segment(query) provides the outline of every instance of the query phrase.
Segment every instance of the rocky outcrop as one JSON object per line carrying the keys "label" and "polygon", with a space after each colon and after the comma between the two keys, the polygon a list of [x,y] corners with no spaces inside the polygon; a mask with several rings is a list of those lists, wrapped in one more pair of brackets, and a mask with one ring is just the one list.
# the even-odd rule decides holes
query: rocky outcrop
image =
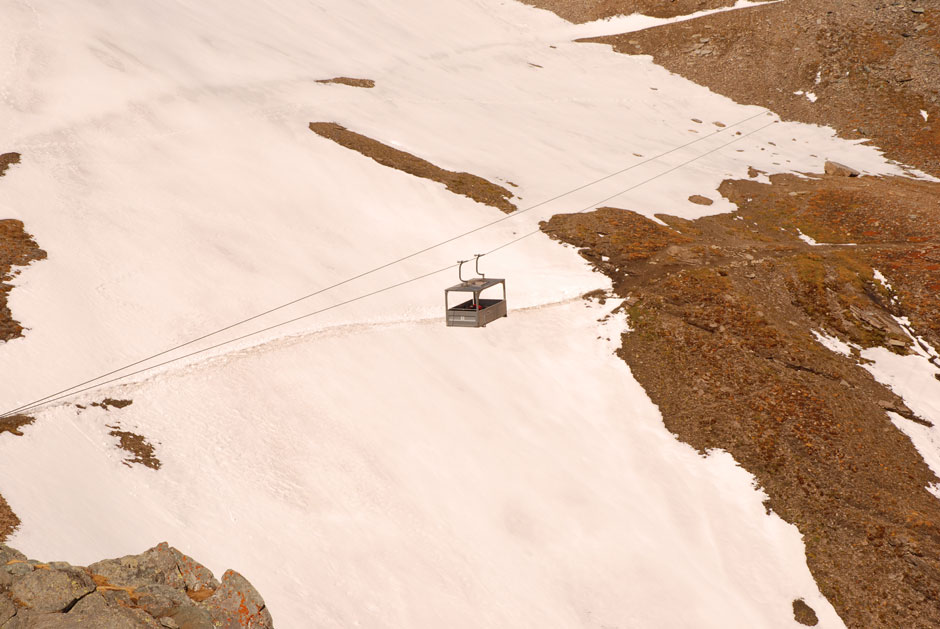
{"label": "rocky outcrop", "polygon": [[0,545],[0,629],[63,629],[75,627],[126,629],[161,627],[176,629],[273,629],[273,622],[261,596],[245,578],[233,570],[227,570],[219,582],[206,567],[164,542],[141,554],[106,560],[85,567],[73,566],[64,562],[40,563],[7,546]]}

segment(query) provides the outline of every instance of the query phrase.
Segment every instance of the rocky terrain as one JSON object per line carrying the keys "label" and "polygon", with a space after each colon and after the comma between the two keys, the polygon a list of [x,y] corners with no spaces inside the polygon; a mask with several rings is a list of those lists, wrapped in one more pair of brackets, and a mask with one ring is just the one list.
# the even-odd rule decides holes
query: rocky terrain
{"label": "rocky terrain", "polygon": [[[849,627],[940,627],[940,502],[926,489],[939,481],[895,421],[930,425],[864,368],[859,349],[883,346],[902,356],[916,349],[900,318],[927,343],[940,348],[940,185],[918,179],[858,177],[850,168],[834,166],[806,177],[784,175],[725,181],[719,192],[738,206],[738,213],[687,221],[661,215],[664,226],[621,207],[553,217],[542,226],[549,236],[578,247],[584,257],[612,279],[615,293],[624,299],[632,330],[623,334],[620,355],[661,411],[667,428],[702,453],[723,448],[756,477],[768,497],[766,506],[799,529],[805,540],[808,564],[822,591]],[[584,42],[608,44],[621,53],[650,55],[664,67],[742,103],[760,104],[791,120],[830,125],[843,137],[871,141],[897,161],[940,176],[940,0],[836,4],[813,0],[789,0]],[[163,543],[141,554],[82,567],[32,561],[7,546],[0,546],[0,629],[27,627],[270,627],[272,621],[259,594],[237,573],[228,570],[219,582],[202,566]],[[454,192],[512,213],[512,191],[471,174],[451,171],[330,122],[314,122],[310,130],[389,167],[441,183]],[[661,18],[732,5],[733,0],[522,0],[579,23],[637,11]],[[46,256],[19,220],[0,220],[0,342],[23,336],[23,329],[5,304],[16,268]],[[153,444],[113,421],[110,434],[129,455],[124,464],[161,468]],[[0,421],[0,438],[13,438],[34,420],[17,415]],[[815,611],[800,598],[793,601],[793,619],[809,627],[817,622]],[[0,496],[0,542],[18,525],[18,520]],[[374,81],[340,76],[319,82],[370,89]],[[19,160],[19,153],[0,154],[0,178]],[[819,342],[825,336],[853,349],[840,355]],[[716,192],[703,190],[689,200],[709,206]],[[93,406],[120,409],[125,400],[106,400]]]}
{"label": "rocky terrain", "polygon": [[[583,256],[614,280],[615,293],[626,298],[633,332],[623,334],[621,356],[662,411],[667,428],[701,451],[723,448],[755,476],[768,494],[768,507],[799,528],[807,546],[807,561],[821,589],[849,627],[934,627],[940,625],[937,601],[940,594],[940,504],[925,488],[938,481],[910,441],[890,420],[926,423],[863,368],[858,348],[882,346],[906,355],[916,341],[897,322],[906,316],[915,334],[936,348],[940,342],[940,185],[915,179],[861,177],[849,167],[829,163],[825,173],[764,178],[752,168],[750,180],[724,182],[719,192],[738,206],[738,213],[689,222],[663,216],[668,228],[621,209],[554,217],[542,226],[549,235],[580,247]],[[896,161],[940,175],[940,3],[931,0],[837,4],[811,0],[794,0],[707,16],[627,34],[583,40],[609,44],[624,54],[648,54],[668,69],[742,103],[761,104],[787,119],[833,126],[843,138],[868,139]],[[632,2],[589,3],[546,0],[533,2],[575,22],[646,9]],[[820,333],[856,347],[845,357],[816,342]],[[794,602],[794,618],[805,624],[815,623],[799,600]],[[705,192],[692,202],[710,204]]]}
{"label": "rocky terrain", "polygon": [[[934,627],[940,624],[940,562],[940,503],[926,488],[938,481],[906,435],[894,426],[887,412],[928,425],[862,367],[857,353],[842,356],[819,343],[813,330],[858,347],[885,346],[902,355],[911,351],[913,342],[894,317],[907,316],[932,344],[937,338],[940,225],[940,184],[903,179],[884,179],[820,174],[814,177],[774,176],[769,183],[725,181],[720,192],[740,206],[740,212],[687,221],[661,215],[668,228],[625,209],[606,208],[584,214],[558,215],[542,225],[548,235],[580,248],[582,255],[613,280],[615,293],[625,298],[633,331],[623,334],[620,355],[662,412],[667,428],[704,453],[713,448],[726,450],[756,477],[769,496],[766,506],[800,529],[807,547],[807,561],[822,591],[850,627]],[[875,269],[883,270],[891,289],[875,277]],[[828,243],[811,246],[800,235]]]}
{"label": "rocky terrain", "polygon": [[[636,32],[583,41],[611,44],[619,53],[651,55],[657,64],[741,103],[761,105],[790,120],[832,126],[845,138],[868,139],[885,151],[887,156],[935,175],[940,174],[940,58],[940,0],[915,0],[832,4],[821,0],[789,0],[762,6],[716,14]],[[632,3],[621,3],[627,13]]]}
{"label": "rocky terrain", "polygon": [[219,581],[203,566],[164,542],[140,554],[97,562],[87,567],[75,566],[62,562],[44,563],[32,560],[9,546],[0,545],[0,629],[51,629],[81,627],[120,629],[159,627],[171,629],[272,629],[273,623],[261,596],[243,576],[229,569]]}

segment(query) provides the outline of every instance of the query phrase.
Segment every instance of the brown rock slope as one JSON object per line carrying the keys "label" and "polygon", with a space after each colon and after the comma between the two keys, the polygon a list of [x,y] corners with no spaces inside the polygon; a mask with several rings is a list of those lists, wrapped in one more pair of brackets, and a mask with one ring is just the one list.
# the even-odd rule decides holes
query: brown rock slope
{"label": "brown rock slope", "polygon": [[22,336],[23,327],[14,318],[7,304],[7,298],[12,288],[10,282],[16,274],[14,266],[24,266],[35,260],[40,260],[46,258],[46,252],[42,250],[25,230],[22,221],[11,219],[0,220],[0,341],[7,341]]}
{"label": "brown rock slope", "polygon": [[[665,217],[670,229],[633,213],[609,208],[585,214],[555,216],[542,227],[550,236],[580,247],[582,255],[613,279],[616,292],[625,298],[634,331],[623,335],[620,355],[662,412],[667,428],[701,451],[723,448],[756,477],[769,496],[768,507],[799,528],[806,544],[808,564],[821,589],[849,627],[938,627],[940,618],[940,502],[925,487],[937,481],[907,437],[892,424],[885,409],[922,423],[895,394],[873,380],[855,359],[826,350],[810,333],[814,328],[864,346],[887,345],[904,354],[910,342],[890,315],[906,315],[935,340],[940,298],[932,287],[940,278],[934,256],[940,240],[940,185],[907,180],[820,176],[817,180],[774,176],[772,185],[740,180],[725,182],[721,193],[741,205],[740,213],[688,221]],[[825,242],[859,242],[859,246],[810,246],[798,239],[797,229]],[[898,291],[894,295],[873,277],[873,265],[883,271]],[[797,601],[793,612],[804,621],[811,616]]]}
{"label": "brown rock slope", "polygon": [[[721,13],[622,35],[583,40],[611,44],[619,53],[652,55],[657,64],[739,102],[766,106],[786,119],[832,126],[845,138],[871,138],[889,157],[936,175],[940,174],[940,0],[881,2],[834,3],[823,0],[789,0],[779,3]],[[806,97],[805,92],[816,94],[816,103]]]}

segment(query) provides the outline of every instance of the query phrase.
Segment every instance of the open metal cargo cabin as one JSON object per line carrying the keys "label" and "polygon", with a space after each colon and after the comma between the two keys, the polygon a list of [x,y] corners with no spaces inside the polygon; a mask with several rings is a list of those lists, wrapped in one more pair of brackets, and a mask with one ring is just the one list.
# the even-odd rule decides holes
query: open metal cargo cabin
{"label": "open metal cargo cabin", "polygon": [[[482,277],[464,281],[445,290],[446,326],[451,327],[484,327],[489,323],[499,318],[508,316],[507,311],[505,280],[498,278],[486,278]],[[498,285],[502,290],[502,299],[484,298],[481,293],[489,289],[495,289]],[[455,300],[465,298],[468,292],[470,298],[454,306],[450,305],[451,297]],[[463,295],[451,295],[451,293],[463,293]]]}

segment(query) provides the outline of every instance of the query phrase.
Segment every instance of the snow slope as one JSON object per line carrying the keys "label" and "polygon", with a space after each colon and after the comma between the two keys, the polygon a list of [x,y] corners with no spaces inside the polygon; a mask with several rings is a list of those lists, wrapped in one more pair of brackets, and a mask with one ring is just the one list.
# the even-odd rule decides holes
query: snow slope
{"label": "snow slope", "polygon": [[[596,186],[252,323],[252,330],[426,272],[511,240],[553,213],[578,210],[650,179],[608,203],[652,215],[661,211],[688,217],[733,209],[714,192],[724,177],[745,177],[748,165],[768,172],[819,171],[827,158],[873,173],[901,173],[872,148],[836,139],[829,129],[774,121],[757,108],[739,106],[639,58],[614,54],[606,46],[569,43],[585,32],[545,12],[495,0],[202,1],[78,0],[61,4],[14,0],[0,5],[0,138],[24,158],[0,183],[0,214],[22,219],[50,258],[23,271],[9,303],[29,334],[0,348],[1,405],[7,409],[493,220],[499,212],[375,163],[309,132],[308,121],[331,120],[449,168],[516,184],[521,208],[633,164],[638,167]],[[218,570],[235,566],[261,589],[279,627],[794,626],[789,602],[802,595],[819,612],[822,627],[842,626],[811,580],[797,531],[763,512],[760,493],[726,454],[701,459],[665,431],[657,411],[610,350],[623,322],[598,329],[600,313],[570,298],[607,284],[572,251],[537,235],[485,258],[485,271],[509,278],[511,317],[483,331],[444,329],[440,320],[442,289],[456,278],[439,275],[213,352],[78,398],[130,397],[135,404],[111,415],[60,404],[43,411],[25,438],[0,437],[0,490],[24,522],[12,542],[27,554],[82,562],[134,552],[165,538]],[[160,444],[161,471],[125,468],[104,424],[116,420]],[[376,80],[372,90],[314,83],[340,74]],[[641,160],[701,138],[698,142],[645,165]],[[686,200],[693,193],[716,199],[708,210]]]}

